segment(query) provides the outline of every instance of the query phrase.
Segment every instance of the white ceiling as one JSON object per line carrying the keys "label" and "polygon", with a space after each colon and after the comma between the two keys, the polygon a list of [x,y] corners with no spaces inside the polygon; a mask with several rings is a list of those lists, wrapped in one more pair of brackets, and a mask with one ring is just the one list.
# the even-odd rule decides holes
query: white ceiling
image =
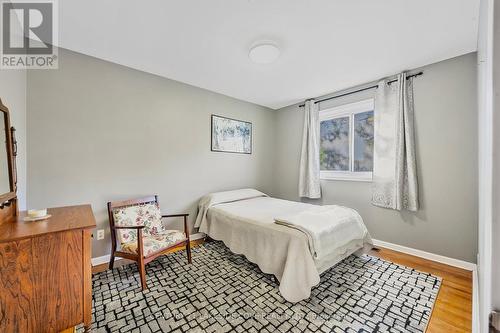
{"label": "white ceiling", "polygon": [[[152,0],[148,1],[126,0],[59,0],[60,18],[60,46],[68,49],[155,74],[275,109],[313,97],[322,95],[374,80],[392,74],[449,58],[476,50],[479,0],[254,0]],[[258,40],[274,40],[283,52],[276,62],[266,65],[253,64],[248,57],[249,48]]]}

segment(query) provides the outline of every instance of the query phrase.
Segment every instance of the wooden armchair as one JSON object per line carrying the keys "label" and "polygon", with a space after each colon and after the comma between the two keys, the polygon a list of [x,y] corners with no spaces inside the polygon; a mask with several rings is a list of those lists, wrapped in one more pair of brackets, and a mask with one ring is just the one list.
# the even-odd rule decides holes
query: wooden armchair
{"label": "wooden armchair", "polygon": [[[162,215],[159,208],[157,195],[143,198],[113,202],[107,202],[112,245],[109,268],[113,269],[115,257],[120,257],[136,261],[139,269],[141,284],[143,290],[147,288],[145,269],[145,265],[159,256],[170,252],[173,248],[185,245],[187,255],[188,263],[191,264],[191,254],[188,225],[187,227],[187,220],[188,214]],[[184,233],[177,230],[166,230],[162,223],[162,218],[171,218],[174,217],[184,217]],[[120,249],[117,251],[117,240],[120,244]]]}

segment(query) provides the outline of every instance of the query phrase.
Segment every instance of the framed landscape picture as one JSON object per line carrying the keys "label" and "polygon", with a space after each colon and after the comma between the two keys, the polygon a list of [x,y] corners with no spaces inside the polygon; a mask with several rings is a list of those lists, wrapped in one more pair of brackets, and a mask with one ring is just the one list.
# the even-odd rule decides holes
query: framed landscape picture
{"label": "framed landscape picture", "polygon": [[217,152],[226,152],[235,153],[252,154],[252,123],[215,115],[212,115],[211,120],[212,121],[211,128],[211,150]]}

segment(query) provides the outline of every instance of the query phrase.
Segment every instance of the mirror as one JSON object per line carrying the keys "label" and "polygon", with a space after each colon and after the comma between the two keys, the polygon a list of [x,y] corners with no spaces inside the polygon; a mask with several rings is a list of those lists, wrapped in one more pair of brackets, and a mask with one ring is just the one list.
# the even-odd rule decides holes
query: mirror
{"label": "mirror", "polygon": [[14,215],[17,210],[16,205],[17,201],[16,188],[16,179],[15,164],[16,146],[14,137],[14,129],[10,127],[9,109],[0,101],[0,170],[0,209],[5,211],[4,207],[9,207],[9,214],[5,212],[0,213],[0,221],[5,217],[4,215]]}
{"label": "mirror", "polygon": [[1,112],[2,118],[2,128],[0,132],[0,194],[8,193],[11,192],[10,178],[9,165],[9,153],[8,148],[9,144],[8,139],[10,129],[8,128],[7,113]]}

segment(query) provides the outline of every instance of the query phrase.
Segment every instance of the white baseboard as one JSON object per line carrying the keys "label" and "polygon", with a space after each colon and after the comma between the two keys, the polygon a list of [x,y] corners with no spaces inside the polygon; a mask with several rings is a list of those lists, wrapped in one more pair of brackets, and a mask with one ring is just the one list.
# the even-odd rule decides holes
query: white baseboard
{"label": "white baseboard", "polygon": [[373,239],[374,245],[386,248],[392,250],[419,257],[429,260],[437,262],[456,267],[471,271],[476,270],[476,264],[465,261],[447,257],[420,250],[391,243]]}
{"label": "white baseboard", "polygon": [[[438,262],[467,270],[474,271],[476,270],[476,264],[456,259],[443,256],[420,250],[399,245],[374,239],[373,240],[374,245],[400,252],[412,255],[423,258],[429,260]],[[92,266],[108,263],[110,259],[110,255],[108,254],[103,256],[92,258]],[[197,233],[190,236],[190,240],[195,240],[203,238],[206,236],[204,233]]]}
{"label": "white baseboard", "polygon": [[[110,259],[110,254],[108,254],[103,256],[92,258],[91,260],[92,266],[94,266],[102,264],[109,263]],[[201,239],[205,237],[206,235],[203,233],[197,233],[190,235],[190,241]]]}
{"label": "white baseboard", "polygon": [[[378,240],[374,239],[373,240],[374,245],[400,252],[423,258],[429,260],[472,271],[476,271],[476,264],[440,255],[435,254],[428,252],[400,245]],[[109,262],[110,256],[109,254],[103,256],[92,258],[92,265],[97,265]],[[207,236],[203,233],[197,233],[189,236],[191,241],[201,239]]]}
{"label": "white baseboard", "polygon": [[110,254],[108,254],[103,256],[92,258],[91,260],[92,266],[95,266],[107,263],[109,263],[110,259]]}

